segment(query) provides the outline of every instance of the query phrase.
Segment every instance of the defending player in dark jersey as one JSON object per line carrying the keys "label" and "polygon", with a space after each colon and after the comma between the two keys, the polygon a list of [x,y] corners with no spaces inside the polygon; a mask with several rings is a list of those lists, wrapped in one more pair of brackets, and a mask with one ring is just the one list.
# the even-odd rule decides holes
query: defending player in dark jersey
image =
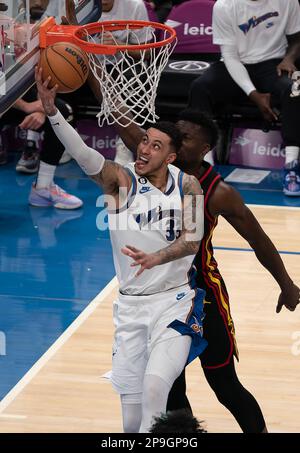
{"label": "defending player in dark jersey", "polygon": [[[234,326],[230,311],[228,294],[213,253],[212,237],[220,215],[225,218],[242,237],[246,240],[253,249],[259,261],[273,276],[281,288],[281,293],[278,300],[276,311],[280,311],[283,305],[292,312],[299,302],[299,289],[290,278],[275,247],[243,200],[237,191],[223,181],[221,177],[210,165],[203,161],[205,154],[216,145],[217,132],[213,121],[203,114],[192,110],[186,110],[180,114],[180,119],[177,124],[183,135],[183,144],[177,160],[177,165],[183,170],[197,177],[201,183],[205,198],[205,228],[199,251],[195,259],[197,270],[197,284],[206,291],[206,302],[204,308],[206,315],[203,326],[204,330],[204,336],[208,342],[208,347],[200,358],[205,376],[209,384],[214,391],[219,401],[232,413],[244,432],[266,432],[265,422],[259,406],[256,400],[242,385],[237,377],[234,365],[233,355],[238,356],[234,332]],[[174,410],[190,406],[185,394],[185,377],[183,373],[175,382],[169,395],[168,410]]]}

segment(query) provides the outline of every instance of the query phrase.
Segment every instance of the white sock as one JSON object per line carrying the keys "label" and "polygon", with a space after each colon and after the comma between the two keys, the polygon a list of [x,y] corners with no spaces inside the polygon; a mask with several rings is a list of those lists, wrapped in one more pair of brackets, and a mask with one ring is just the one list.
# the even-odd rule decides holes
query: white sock
{"label": "white sock", "polygon": [[145,375],[144,379],[143,388],[142,416],[142,418],[139,433],[147,433],[151,427],[154,421],[153,417],[158,416],[166,412],[167,402],[169,393],[172,386],[168,383],[158,376],[150,375]]}
{"label": "white sock", "polygon": [[37,189],[46,188],[50,187],[52,185],[55,171],[56,167],[55,165],[51,165],[46,163],[40,160],[40,164],[37,178],[36,187]]}
{"label": "white sock", "polygon": [[286,146],[285,149],[285,165],[287,168],[291,168],[297,165],[299,156],[299,147],[295,146]]}
{"label": "white sock", "polygon": [[139,432],[143,433],[148,432],[153,422],[153,417],[159,415],[166,410],[169,392],[175,380],[181,373],[186,363],[191,345],[191,337],[184,335],[171,338],[157,343],[151,351],[145,372],[143,384],[142,417],[141,427]]}

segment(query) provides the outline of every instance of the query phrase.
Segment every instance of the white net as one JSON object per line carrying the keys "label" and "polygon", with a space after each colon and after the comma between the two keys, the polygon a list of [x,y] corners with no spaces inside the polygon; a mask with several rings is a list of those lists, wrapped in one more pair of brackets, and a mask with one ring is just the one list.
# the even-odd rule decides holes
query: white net
{"label": "white net", "polygon": [[[159,80],[162,72],[174,47],[176,41],[157,47],[144,50],[130,50],[130,45],[157,42],[157,31],[153,28],[148,26],[138,30],[134,30],[128,27],[118,32],[108,32],[104,30],[96,35],[87,37],[89,41],[99,44],[118,44],[121,35],[122,42],[128,46],[128,50],[118,52],[114,55],[107,55],[89,54],[90,67],[99,83],[103,99],[100,111],[97,116],[99,125],[117,123],[123,126],[127,126],[132,123],[142,125],[148,122],[153,123],[157,121],[158,117],[155,112],[155,101]],[[160,37],[160,41],[169,37],[169,33],[166,29]]]}

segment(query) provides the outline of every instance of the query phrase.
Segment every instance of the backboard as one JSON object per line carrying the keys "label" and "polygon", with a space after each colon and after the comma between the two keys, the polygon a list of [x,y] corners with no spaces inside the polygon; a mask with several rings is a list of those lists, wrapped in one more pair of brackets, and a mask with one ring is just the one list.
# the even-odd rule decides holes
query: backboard
{"label": "backboard", "polygon": [[[65,0],[0,0],[0,115],[10,108],[13,103],[27,91],[34,82],[34,68],[38,61],[40,53],[39,44],[39,28],[41,23],[49,16],[54,16],[59,24],[60,22],[60,17],[65,14]],[[101,14],[99,4],[99,0],[75,0],[77,17],[80,24],[93,22],[98,20]],[[44,13],[38,18],[44,9]]]}

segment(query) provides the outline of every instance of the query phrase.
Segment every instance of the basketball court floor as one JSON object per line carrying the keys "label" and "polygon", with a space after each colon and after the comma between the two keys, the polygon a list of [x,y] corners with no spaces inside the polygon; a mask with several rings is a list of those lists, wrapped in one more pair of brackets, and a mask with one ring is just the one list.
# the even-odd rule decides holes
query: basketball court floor
{"label": "basketball court floor", "polygon": [[[95,184],[87,179],[73,161],[59,167],[57,181],[59,185],[83,199],[84,205],[81,210],[65,212],[50,208],[44,209],[29,207],[27,200],[33,177],[15,173],[15,163],[18,157],[11,152],[9,164],[1,168],[0,189],[0,313],[0,432],[98,432],[122,432],[119,398],[112,389],[108,379],[102,376],[111,369],[112,317],[112,302],[117,291],[108,232],[97,230],[96,220],[103,207],[95,205],[101,193]],[[216,256],[229,291],[241,360],[237,367],[241,381],[259,400],[270,432],[300,432],[299,410],[300,400],[300,311],[275,313],[279,289],[273,279],[258,262],[248,244],[221,218],[215,236]],[[276,245],[294,281],[300,284],[300,199],[285,199],[280,192],[279,173],[273,172],[260,185],[242,184],[238,186],[244,198]],[[188,369],[188,395],[196,416],[205,422],[208,432],[241,432],[233,418],[218,402],[205,381],[199,362],[195,361]],[[226,176],[233,168],[223,167],[220,171]]]}

